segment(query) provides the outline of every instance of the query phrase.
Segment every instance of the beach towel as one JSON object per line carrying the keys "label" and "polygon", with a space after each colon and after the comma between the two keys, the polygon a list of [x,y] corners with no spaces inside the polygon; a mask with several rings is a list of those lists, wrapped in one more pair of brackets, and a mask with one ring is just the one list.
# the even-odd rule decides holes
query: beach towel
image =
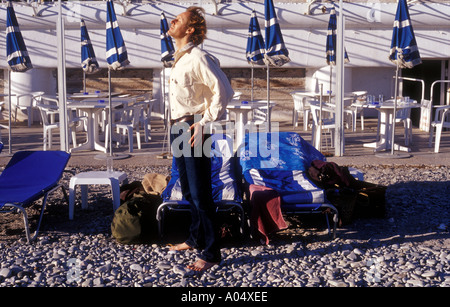
{"label": "beach towel", "polygon": [[273,189],[263,186],[253,185],[249,185],[251,211],[250,220],[250,225],[253,237],[260,240],[261,243],[267,245],[269,241],[268,235],[287,228],[287,226],[283,218],[280,207],[281,203],[281,199],[278,193]]}

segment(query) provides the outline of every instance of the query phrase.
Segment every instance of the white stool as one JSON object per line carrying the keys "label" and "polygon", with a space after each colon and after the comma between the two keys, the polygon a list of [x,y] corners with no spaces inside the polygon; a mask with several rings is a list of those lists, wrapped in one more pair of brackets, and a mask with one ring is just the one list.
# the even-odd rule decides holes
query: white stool
{"label": "white stool", "polygon": [[81,185],[82,207],[84,210],[87,206],[88,185],[97,184],[107,184],[111,186],[112,193],[113,207],[114,212],[120,205],[120,184],[125,181],[127,181],[127,174],[123,172],[115,171],[111,172],[103,171],[92,171],[88,172],[83,172],[76,175],[71,178],[69,188],[69,219],[73,220],[75,199],[76,185]]}

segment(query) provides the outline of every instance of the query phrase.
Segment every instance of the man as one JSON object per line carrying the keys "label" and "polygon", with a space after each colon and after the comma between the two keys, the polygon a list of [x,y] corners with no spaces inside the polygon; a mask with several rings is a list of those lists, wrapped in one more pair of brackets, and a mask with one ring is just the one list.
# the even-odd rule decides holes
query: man
{"label": "man", "polygon": [[[169,86],[171,121],[171,139],[172,149],[180,176],[181,187],[184,198],[190,202],[192,220],[189,237],[185,242],[171,247],[171,251],[180,251],[190,249],[203,249],[195,263],[187,266],[190,270],[199,271],[204,271],[219,263],[221,259],[218,234],[218,229],[215,219],[215,206],[212,198],[210,158],[201,150],[204,139],[204,124],[217,120],[224,112],[227,104],[232,98],[233,92],[228,80],[219,67],[217,59],[202,50],[198,47],[206,37],[207,28],[204,16],[205,10],[199,7],[189,7],[186,11],[180,14],[172,21],[168,34],[174,39],[177,49],[174,55],[174,61],[170,77]],[[183,127],[188,127],[190,134],[187,142],[175,142],[176,139],[184,137]]]}

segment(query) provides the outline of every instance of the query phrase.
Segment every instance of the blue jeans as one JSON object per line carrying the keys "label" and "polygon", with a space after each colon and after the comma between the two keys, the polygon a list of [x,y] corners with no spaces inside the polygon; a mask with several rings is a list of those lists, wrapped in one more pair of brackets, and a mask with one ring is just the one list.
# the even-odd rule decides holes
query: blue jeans
{"label": "blue jeans", "polygon": [[[200,148],[194,149],[187,142],[190,137],[190,132],[187,136],[185,129],[180,129],[180,131],[172,131],[170,133],[172,150],[179,173],[182,192],[185,199],[190,202],[191,220],[190,233],[188,238],[185,243],[194,248],[203,250],[198,257],[208,262],[220,262],[221,258],[219,242],[219,235],[216,218],[216,207],[213,201],[211,181],[211,160]],[[194,123],[188,121],[180,124],[185,128]],[[174,141],[177,137],[182,137],[185,142]],[[178,129],[178,122],[172,127]],[[205,135],[203,139],[207,139],[208,135]]]}

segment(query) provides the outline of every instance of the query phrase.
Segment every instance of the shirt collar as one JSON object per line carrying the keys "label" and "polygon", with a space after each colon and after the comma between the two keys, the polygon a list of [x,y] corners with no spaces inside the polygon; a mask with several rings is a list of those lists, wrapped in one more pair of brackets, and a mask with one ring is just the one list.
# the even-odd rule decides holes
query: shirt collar
{"label": "shirt collar", "polygon": [[180,49],[178,50],[174,53],[174,57],[175,63],[179,60],[179,58],[195,46],[192,42],[188,42],[187,44]]}

